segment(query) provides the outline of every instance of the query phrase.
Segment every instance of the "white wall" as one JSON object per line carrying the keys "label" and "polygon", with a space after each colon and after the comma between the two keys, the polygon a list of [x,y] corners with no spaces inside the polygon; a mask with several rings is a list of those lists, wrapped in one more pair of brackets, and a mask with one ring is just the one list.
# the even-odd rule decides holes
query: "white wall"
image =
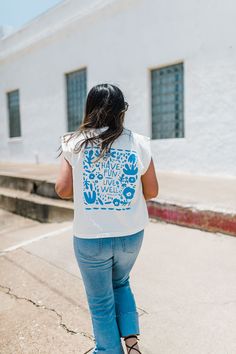
{"label": "white wall", "polygon": [[[61,7],[37,20],[37,31],[34,22],[19,33],[5,39],[0,46],[0,125],[0,160],[34,162],[34,151],[39,150],[39,161],[57,163],[55,158],[59,135],[66,131],[66,99],[64,73],[86,66],[88,71],[88,90],[97,83],[106,82],[117,84],[123,91],[130,106],[126,116],[126,126],[142,134],[151,136],[151,108],[149,70],[160,65],[166,65],[184,60],[185,96],[185,138],[153,140],[152,145],[154,159],[158,170],[186,172],[202,174],[236,175],[236,121],[235,117],[236,111],[236,61],[234,27],[234,12],[236,6],[233,0],[222,2],[216,0],[207,2],[184,0],[177,2],[173,0],[116,0],[96,2],[97,10],[92,14],[75,7],[75,1],[66,1],[64,5],[65,26],[58,27],[58,18],[62,19]],[[20,88],[22,141],[9,141],[5,91]],[[40,23],[43,35],[39,41]]]}

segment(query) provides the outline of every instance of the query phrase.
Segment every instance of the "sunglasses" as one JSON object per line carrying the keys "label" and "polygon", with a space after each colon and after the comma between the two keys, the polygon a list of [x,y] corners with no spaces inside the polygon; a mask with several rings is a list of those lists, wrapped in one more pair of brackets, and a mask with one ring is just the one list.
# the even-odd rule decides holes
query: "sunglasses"
{"label": "sunglasses", "polygon": [[125,103],[125,111],[127,111],[129,106],[129,105],[126,101]]}

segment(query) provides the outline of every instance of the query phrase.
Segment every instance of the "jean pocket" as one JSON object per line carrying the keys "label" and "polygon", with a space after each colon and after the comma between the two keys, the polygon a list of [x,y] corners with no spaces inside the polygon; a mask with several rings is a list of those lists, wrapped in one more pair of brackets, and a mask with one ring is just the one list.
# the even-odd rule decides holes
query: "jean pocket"
{"label": "jean pocket", "polygon": [[142,243],[144,234],[144,230],[139,231],[139,232],[132,235],[127,236],[123,237],[122,241],[123,245],[123,251],[127,253],[136,253],[140,250]]}
{"label": "jean pocket", "polygon": [[100,238],[92,239],[88,239],[76,237],[74,235],[74,246],[77,253],[82,256],[87,258],[91,258],[95,257],[100,254],[102,247],[102,239]]}

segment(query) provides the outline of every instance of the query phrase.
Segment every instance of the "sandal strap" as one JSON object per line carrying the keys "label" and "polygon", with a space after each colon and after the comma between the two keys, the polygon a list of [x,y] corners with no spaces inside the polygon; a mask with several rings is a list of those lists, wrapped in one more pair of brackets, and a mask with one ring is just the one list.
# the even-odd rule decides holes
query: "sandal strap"
{"label": "sandal strap", "polygon": [[129,350],[128,349],[128,354],[130,353],[131,349],[135,350],[139,353],[141,354],[141,352],[136,348],[133,347],[139,342],[134,343],[132,346],[130,346],[126,344],[126,346],[127,346]]}

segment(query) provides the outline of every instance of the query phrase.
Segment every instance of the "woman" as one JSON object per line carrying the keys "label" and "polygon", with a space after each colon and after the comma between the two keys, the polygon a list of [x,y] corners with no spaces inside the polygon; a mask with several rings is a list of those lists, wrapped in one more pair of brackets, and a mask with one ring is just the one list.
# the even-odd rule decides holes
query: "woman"
{"label": "woman", "polygon": [[78,129],[72,133],[66,133],[61,138],[61,149],[63,154],[60,170],[55,187],[57,193],[62,199],[73,198],[74,202],[73,243],[75,255],[81,272],[87,297],[93,328],[95,343],[93,354],[97,353],[118,354],[124,353],[120,338],[124,338],[128,354],[141,353],[138,346],[140,332],[138,314],[134,296],[129,285],[129,274],[139,253],[143,240],[144,228],[149,222],[146,200],[156,197],[158,193],[158,185],[151,153],[150,138],[127,129],[123,126],[125,114],[128,108],[121,90],[116,86],[109,84],[101,84],[93,87],[87,95],[84,120]]}

